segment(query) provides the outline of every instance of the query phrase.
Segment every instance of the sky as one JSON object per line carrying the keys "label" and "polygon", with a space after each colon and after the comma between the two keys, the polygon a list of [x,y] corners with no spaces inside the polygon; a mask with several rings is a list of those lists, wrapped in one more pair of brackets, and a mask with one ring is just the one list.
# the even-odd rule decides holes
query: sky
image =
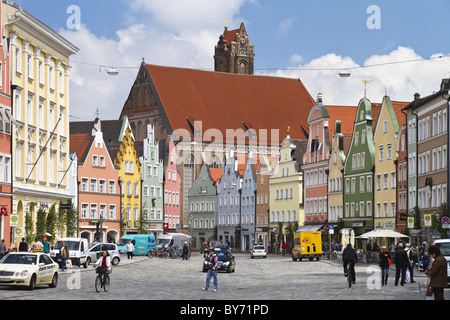
{"label": "sky", "polygon": [[[385,94],[397,101],[411,101],[416,92],[426,96],[438,90],[442,79],[450,77],[450,42],[448,36],[448,16],[450,1],[446,0],[315,0],[112,0],[16,0],[23,8],[77,46],[81,50],[71,57],[70,109],[71,121],[89,121],[95,119],[97,108],[103,120],[117,119],[129,94],[142,60],[149,64],[210,70],[214,69],[214,48],[227,23],[230,29],[236,29],[244,21],[251,42],[255,45],[255,74],[294,78],[300,78],[314,99],[320,91],[325,105],[356,105],[364,95],[364,81],[370,81],[367,85],[367,98],[373,102],[380,102]],[[101,66],[118,67],[120,72],[118,76],[109,76]],[[344,78],[339,76],[339,71],[349,71],[352,76]]]}

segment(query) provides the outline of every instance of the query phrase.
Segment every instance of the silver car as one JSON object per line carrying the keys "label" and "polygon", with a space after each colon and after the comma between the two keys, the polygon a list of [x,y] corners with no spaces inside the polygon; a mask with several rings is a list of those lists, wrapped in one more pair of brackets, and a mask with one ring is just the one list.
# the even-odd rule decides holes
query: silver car
{"label": "silver car", "polygon": [[86,264],[94,263],[98,261],[98,260],[102,255],[103,250],[107,250],[109,254],[111,260],[111,264],[115,266],[119,264],[120,260],[120,253],[118,248],[116,244],[106,243],[99,243],[95,244],[89,249]]}
{"label": "silver car", "polygon": [[256,245],[252,248],[251,253],[251,258],[259,257],[266,258],[267,256],[267,252],[264,246],[262,245]]}

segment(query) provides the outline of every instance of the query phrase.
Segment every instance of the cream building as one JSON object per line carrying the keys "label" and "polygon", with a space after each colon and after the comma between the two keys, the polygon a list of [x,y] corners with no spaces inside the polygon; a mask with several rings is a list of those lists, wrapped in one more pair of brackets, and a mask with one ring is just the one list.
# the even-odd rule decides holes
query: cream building
{"label": "cream building", "polygon": [[12,105],[14,122],[12,147],[13,157],[13,214],[18,214],[18,221],[13,230],[16,246],[25,235],[25,214],[30,213],[33,218],[33,225],[36,221],[36,212],[41,208],[48,211],[53,204],[59,205],[60,201],[66,201],[71,199],[68,187],[68,177],[65,173],[69,166],[69,57],[78,52],[78,48],[21,8],[13,4],[2,2],[2,17],[4,33],[8,40],[11,57],[11,63]]}
{"label": "cream building", "polygon": [[[374,189],[374,229],[388,229],[395,230],[396,212],[396,185],[397,181],[396,172],[396,162],[397,156],[396,152],[397,138],[399,127],[395,110],[393,104],[388,96],[384,96],[382,103],[381,108],[374,133],[375,155]],[[400,106],[404,106],[400,104],[395,104],[398,111]]]}
{"label": "cream building", "polygon": [[[302,161],[307,145],[308,140],[302,140],[290,139],[289,133],[281,145],[280,158],[272,176],[269,181],[270,193],[269,223],[270,241],[273,249],[277,241],[277,234],[282,234],[282,241],[288,241],[286,228],[289,224],[294,225],[297,221],[299,226],[303,226],[305,222],[303,192],[303,174],[301,170]],[[283,225],[282,230],[278,230],[280,222]]]}

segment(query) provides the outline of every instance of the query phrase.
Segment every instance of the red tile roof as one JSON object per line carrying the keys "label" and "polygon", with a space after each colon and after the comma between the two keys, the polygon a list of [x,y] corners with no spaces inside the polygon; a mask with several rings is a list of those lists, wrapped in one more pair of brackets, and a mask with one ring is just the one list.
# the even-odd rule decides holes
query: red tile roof
{"label": "red tile roof", "polygon": [[328,106],[327,104],[326,108],[330,116],[328,126],[329,127],[330,141],[335,132],[335,121],[340,120],[341,122],[341,133],[345,134],[353,132],[354,123],[356,118],[357,106]]}
{"label": "red tile roof", "polygon": [[[295,139],[306,139],[300,127],[308,128],[306,121],[309,111],[316,103],[300,80],[268,76],[242,75],[163,66],[147,65],[147,69],[165,114],[172,130],[185,129],[191,132],[186,118],[202,122],[202,138],[204,132],[209,129],[218,129],[225,141],[227,134],[227,129],[235,130],[240,129],[244,131],[243,121],[250,124],[259,134],[259,130],[267,130],[267,144],[280,145],[289,127],[291,137]],[[273,142],[271,135],[272,130],[278,130],[278,137],[274,137]],[[258,134],[259,143],[263,145],[262,136]],[[242,139],[233,139],[242,144]]]}
{"label": "red tile roof", "polygon": [[91,144],[92,137],[92,133],[88,133],[84,134],[70,134],[70,142],[69,147],[70,153],[75,153],[77,154],[78,162],[84,162],[86,156],[86,152],[89,152],[89,148]]}

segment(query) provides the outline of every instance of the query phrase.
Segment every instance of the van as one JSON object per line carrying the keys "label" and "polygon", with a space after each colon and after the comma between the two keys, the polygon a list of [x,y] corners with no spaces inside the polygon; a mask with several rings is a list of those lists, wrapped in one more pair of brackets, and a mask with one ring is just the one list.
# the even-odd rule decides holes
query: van
{"label": "van", "polygon": [[302,261],[303,258],[308,258],[311,262],[316,258],[317,262],[322,255],[322,246],[321,231],[298,231],[294,233],[294,247],[292,251],[292,261],[298,261],[296,260]]}
{"label": "van", "polygon": [[447,278],[449,286],[450,284],[450,239],[437,239],[433,241],[433,245],[437,245],[438,246],[440,250],[442,255],[444,256],[447,261]]}
{"label": "van", "polygon": [[50,252],[50,255],[54,261],[60,263],[59,251],[62,245],[63,240],[65,244],[69,249],[69,258],[73,265],[77,265],[79,268],[82,264],[86,269],[88,265],[87,260],[88,252],[89,248],[88,244],[88,240],[84,238],[74,238],[71,237],[67,238],[62,238],[58,240],[55,244],[53,248]]}
{"label": "van", "polygon": [[190,236],[180,233],[168,233],[166,234],[161,234],[158,238],[157,243],[157,247],[176,247],[180,249],[183,248],[184,243],[188,243],[190,249]]}
{"label": "van", "polygon": [[155,236],[152,234],[128,234],[121,237],[118,244],[118,248],[121,253],[127,253],[126,246],[129,241],[131,241],[134,247],[133,255],[148,255],[151,249],[155,248],[156,243],[155,240]]}

